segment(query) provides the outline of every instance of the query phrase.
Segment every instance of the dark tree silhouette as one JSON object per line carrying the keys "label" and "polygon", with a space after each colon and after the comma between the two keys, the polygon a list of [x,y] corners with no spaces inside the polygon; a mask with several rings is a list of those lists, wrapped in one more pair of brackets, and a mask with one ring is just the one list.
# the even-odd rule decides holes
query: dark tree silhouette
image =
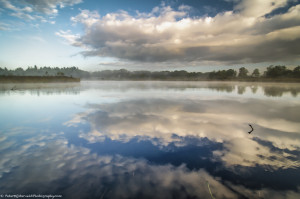
{"label": "dark tree silhouette", "polygon": [[249,72],[245,67],[241,67],[239,70],[239,72],[238,77],[242,78],[247,77],[248,72]]}
{"label": "dark tree silhouette", "polygon": [[293,72],[289,70],[285,67],[287,66],[269,66],[268,68],[267,66],[266,77],[270,78],[285,77],[289,76],[289,75]]}
{"label": "dark tree silhouette", "polygon": [[252,77],[259,77],[260,75],[259,69],[255,68],[257,69],[253,69],[255,70],[252,72]]}

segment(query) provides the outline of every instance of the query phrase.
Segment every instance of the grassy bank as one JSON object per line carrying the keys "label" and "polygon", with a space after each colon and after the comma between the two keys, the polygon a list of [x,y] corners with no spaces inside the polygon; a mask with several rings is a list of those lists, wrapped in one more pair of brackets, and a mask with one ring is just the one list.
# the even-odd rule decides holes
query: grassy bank
{"label": "grassy bank", "polygon": [[0,76],[0,83],[47,83],[66,82],[80,82],[80,78],[76,78],[64,76]]}

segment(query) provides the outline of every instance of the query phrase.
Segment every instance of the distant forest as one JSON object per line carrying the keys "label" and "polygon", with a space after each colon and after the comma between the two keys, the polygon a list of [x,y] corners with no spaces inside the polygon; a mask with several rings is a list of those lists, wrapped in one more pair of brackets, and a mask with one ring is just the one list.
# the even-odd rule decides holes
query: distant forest
{"label": "distant forest", "polygon": [[125,69],[115,70],[106,70],[95,72],[89,72],[82,70],[77,67],[58,68],[58,67],[53,68],[51,67],[39,67],[35,66],[33,67],[29,67],[25,70],[22,68],[18,68],[14,70],[9,70],[6,68],[0,68],[0,76],[61,76],[74,77],[84,79],[112,80],[196,80],[230,80],[261,81],[274,79],[285,81],[285,80],[300,81],[300,66],[295,67],[293,70],[289,69],[285,66],[271,66],[267,67],[267,70],[262,73],[258,69],[254,69],[251,74],[245,67],[241,67],[238,71],[232,69],[209,72],[201,73],[203,72],[188,72],[184,70],[166,71],[129,71]]}

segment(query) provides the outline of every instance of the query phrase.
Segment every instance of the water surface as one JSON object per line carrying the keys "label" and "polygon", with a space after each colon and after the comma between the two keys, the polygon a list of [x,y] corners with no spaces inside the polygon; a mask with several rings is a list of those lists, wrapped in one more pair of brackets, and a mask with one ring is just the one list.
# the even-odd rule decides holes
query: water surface
{"label": "water surface", "polygon": [[[66,198],[300,198],[300,84],[212,82],[170,82],[84,81],[80,83],[54,84],[4,84],[0,86],[0,194],[59,194]],[[255,131],[249,134],[251,124]]]}

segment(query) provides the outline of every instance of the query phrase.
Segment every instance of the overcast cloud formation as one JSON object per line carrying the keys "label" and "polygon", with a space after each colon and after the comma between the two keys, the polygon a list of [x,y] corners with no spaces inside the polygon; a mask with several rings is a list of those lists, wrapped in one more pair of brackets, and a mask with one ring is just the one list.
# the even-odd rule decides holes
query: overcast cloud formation
{"label": "overcast cloud formation", "polygon": [[67,31],[60,30],[56,34],[65,38],[74,46],[78,46],[84,49],[82,53],[85,56],[113,57],[123,60],[146,62],[186,61],[187,62],[209,62],[237,64],[269,62],[274,62],[299,61],[300,59],[300,15],[300,5],[296,5],[289,8],[287,12],[276,14],[277,10],[286,6],[290,2],[287,0],[267,0],[261,1],[255,0],[242,0],[237,2],[233,10],[219,13],[213,17],[206,16],[198,17],[189,17],[189,10],[193,8],[187,6],[181,6],[176,10],[163,4],[159,7],[154,7],[151,13],[139,13],[132,15],[125,11],[121,11],[114,13],[110,13],[102,16],[97,11],[83,10],[76,16],[71,18],[72,23],[77,24],[82,24],[84,27],[84,33],[80,35]]}

